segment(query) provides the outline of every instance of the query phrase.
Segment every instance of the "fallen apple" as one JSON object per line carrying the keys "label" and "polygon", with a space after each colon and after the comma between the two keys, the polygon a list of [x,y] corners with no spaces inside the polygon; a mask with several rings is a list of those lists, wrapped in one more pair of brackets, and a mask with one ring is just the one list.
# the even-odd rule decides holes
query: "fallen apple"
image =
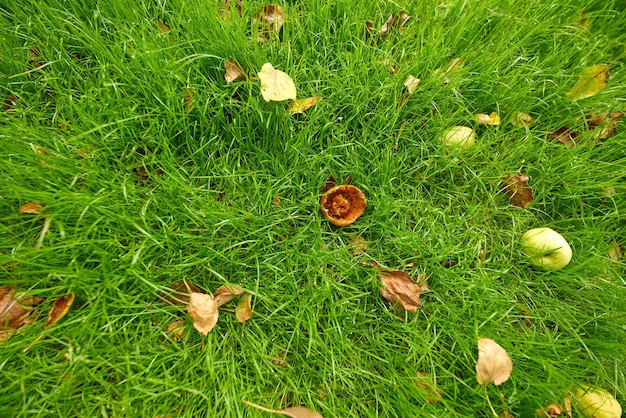
{"label": "fallen apple", "polygon": [[608,392],[599,388],[593,388],[587,385],[584,385],[576,390],[576,397],[578,401],[577,408],[581,414],[583,416],[587,418],[620,418],[622,414],[622,408],[616,399]]}
{"label": "fallen apple", "polygon": [[447,147],[455,148],[463,150],[467,149],[471,147],[475,144],[476,134],[472,128],[464,126],[455,126],[445,130],[439,139],[443,144]]}
{"label": "fallen apple", "polygon": [[530,258],[533,265],[539,268],[550,271],[555,271],[564,267],[571,261],[572,255],[572,251],[567,241],[557,232],[549,228],[536,228],[528,231],[522,236],[521,241],[523,252]]}

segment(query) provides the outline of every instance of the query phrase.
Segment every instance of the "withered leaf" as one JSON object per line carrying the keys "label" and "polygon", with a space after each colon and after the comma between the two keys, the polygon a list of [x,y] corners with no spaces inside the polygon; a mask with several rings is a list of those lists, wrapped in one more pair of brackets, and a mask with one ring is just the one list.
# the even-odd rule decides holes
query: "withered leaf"
{"label": "withered leaf", "polygon": [[184,111],[183,109],[184,114],[188,114],[191,110],[193,103],[193,98],[194,92],[193,88],[189,88],[185,94],[183,95],[183,99]]}
{"label": "withered leaf", "polygon": [[9,286],[0,286],[0,344],[9,339],[14,332],[19,328],[27,325],[33,322],[37,312],[32,309],[44,300],[38,297],[26,296],[23,294],[16,294],[16,290]]}
{"label": "withered leaf", "polygon": [[422,285],[412,280],[407,273],[399,270],[379,270],[379,275],[383,287],[380,288],[380,294],[386,299],[394,304],[400,304],[404,310],[415,313],[421,307],[420,298],[421,293],[426,289]]}
{"label": "withered leaf", "polygon": [[606,139],[614,135],[617,131],[617,124],[626,114],[626,112],[605,112],[598,114],[590,114],[586,116],[588,126],[594,128],[599,128],[594,136],[597,139]]}
{"label": "withered leaf", "polygon": [[170,28],[166,23],[161,20],[157,20],[156,27],[157,27],[157,31],[162,34],[166,34],[166,33],[170,32]]}
{"label": "withered leaf", "polygon": [[240,299],[237,304],[235,311],[236,318],[239,322],[243,324],[252,317],[251,300],[251,293],[245,293]]}
{"label": "withered leaf", "polygon": [[448,84],[450,81],[447,75],[456,72],[461,66],[464,62],[465,61],[465,57],[458,57],[453,59],[445,71],[442,74],[440,69],[435,72],[435,73],[440,73],[439,78],[443,80],[444,84]]}
{"label": "withered leaf", "polygon": [[510,202],[513,205],[522,208],[527,208],[533,200],[533,192],[529,185],[528,186],[529,177],[519,173],[502,180],[509,196]]}
{"label": "withered leaf", "polygon": [[53,306],[49,313],[47,322],[44,326],[44,330],[57,322],[66,315],[73,302],[75,298],[74,292],[60,297],[54,301]]}
{"label": "withered leaf", "polygon": [[477,114],[475,115],[475,119],[478,124],[489,125],[500,125],[501,123],[501,119],[497,112],[493,112],[490,114]]}
{"label": "withered leaf", "polygon": [[277,36],[284,22],[284,13],[282,7],[276,4],[271,4],[266,6],[265,6],[257,11],[253,20],[253,25],[257,26],[258,31],[257,34],[258,38],[262,40],[269,40],[272,35]]}
{"label": "withered leaf", "polygon": [[435,384],[432,379],[429,375],[423,372],[418,372],[419,378],[414,381],[415,386],[424,394],[424,400],[427,402],[432,403],[440,401],[443,394],[440,390],[436,389]]}
{"label": "withered leaf", "polygon": [[187,309],[189,315],[192,319],[194,328],[199,331],[202,335],[206,336],[214,327],[217,323],[219,313],[217,304],[212,295],[194,292],[190,294],[189,302]]}
{"label": "withered leaf", "polygon": [[3,103],[3,106],[7,113],[11,114],[16,112],[15,108],[18,103],[18,100],[16,96],[12,95],[7,95]]}
{"label": "withered leaf", "polygon": [[378,32],[378,34],[381,38],[385,38],[388,34],[390,30],[394,29],[397,26],[399,30],[399,34],[403,34],[404,29],[403,28],[406,23],[410,18],[408,14],[403,11],[398,14],[392,13],[387,19]]}
{"label": "withered leaf", "polygon": [[350,250],[353,255],[359,255],[367,251],[367,243],[365,239],[359,236],[355,236],[357,237],[350,238],[349,241],[351,248]]}
{"label": "withered leaf", "polygon": [[258,405],[253,403],[246,400],[241,400],[245,404],[268,413],[281,414],[293,418],[324,418],[321,414],[306,408],[302,407],[291,407],[280,410],[275,410]]}
{"label": "withered leaf", "polygon": [[329,190],[336,186],[336,181],[334,177],[335,176],[329,175],[323,187],[321,188],[320,193],[323,194],[327,192]]}
{"label": "withered leaf", "polygon": [[261,94],[266,102],[273,101],[283,101],[289,99],[296,100],[296,88],[292,79],[285,73],[279,70],[274,69],[271,63],[268,62],[263,65],[261,70],[258,74],[258,76],[261,81]]}
{"label": "withered leaf", "polygon": [[35,45],[34,45],[29,48],[28,53],[28,57],[29,59],[28,64],[28,68],[29,70],[38,68],[42,67],[44,63],[43,62],[41,58],[41,51],[39,46]]}
{"label": "withered leaf", "polygon": [[481,337],[478,341],[478,359],[476,365],[477,380],[480,385],[485,385],[492,381],[496,385],[500,385],[509,379],[513,366],[512,362],[507,353],[501,346],[491,339]]}
{"label": "withered leaf", "polygon": [[189,302],[189,293],[194,292],[201,293],[201,291],[198,287],[193,284],[184,282],[185,281],[179,281],[169,286],[161,292],[159,296],[163,299],[166,304],[180,306],[186,306]]}
{"label": "withered leaf", "polygon": [[620,259],[624,258],[624,253],[622,247],[619,242],[612,241],[610,244],[608,254],[611,259],[615,261],[619,261]]}
{"label": "withered leaf", "polygon": [[244,290],[237,286],[221,285],[216,291],[213,296],[218,307],[219,307],[232,300],[237,296],[244,294]]}
{"label": "withered leaf", "polygon": [[185,321],[181,320],[176,320],[178,321],[174,321],[168,325],[167,330],[168,334],[171,336],[174,341],[178,341],[182,339],[184,336],[185,331],[184,329]]}
{"label": "withered leaf", "polygon": [[556,139],[567,147],[570,148],[578,144],[573,140],[580,135],[579,133],[574,131],[570,128],[566,126],[562,126],[552,133],[548,134],[548,138],[552,139]]}
{"label": "withered leaf", "polygon": [[290,103],[290,109],[289,107],[290,114],[297,114],[302,113],[312,107],[323,99],[318,95],[312,97],[300,99],[296,99]]}
{"label": "withered leaf", "polygon": [[608,82],[610,75],[609,65],[603,64],[599,64],[583,69],[578,80],[574,85],[565,95],[566,99],[574,101],[579,100],[593,96],[605,88]]}
{"label": "withered leaf", "polygon": [[241,66],[236,60],[224,60],[225,73],[224,77],[227,84],[229,84],[235,81],[243,81],[247,79],[247,76],[244,69]]}
{"label": "withered leaf", "polygon": [[519,112],[512,118],[511,122],[513,125],[519,128],[530,125],[534,122],[534,118],[528,114],[523,112]]}
{"label": "withered leaf", "polygon": [[419,86],[421,82],[421,80],[411,75],[409,75],[403,85],[407,88],[409,94],[412,94]]}
{"label": "withered leaf", "polygon": [[21,213],[34,214],[40,214],[43,207],[43,205],[39,203],[35,202],[28,202],[20,207],[17,211]]}

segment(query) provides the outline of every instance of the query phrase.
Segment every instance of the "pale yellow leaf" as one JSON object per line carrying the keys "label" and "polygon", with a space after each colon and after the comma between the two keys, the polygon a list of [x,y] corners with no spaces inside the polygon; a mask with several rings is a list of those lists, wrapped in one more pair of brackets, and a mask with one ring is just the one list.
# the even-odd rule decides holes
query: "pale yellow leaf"
{"label": "pale yellow leaf", "polygon": [[216,324],[218,319],[218,306],[212,295],[203,294],[203,293],[192,292],[190,295],[189,302],[187,309],[188,312],[193,321],[194,328],[205,336],[211,331]]}
{"label": "pale yellow leaf", "polygon": [[420,79],[415,77],[411,75],[409,75],[403,85],[407,88],[409,94],[412,94],[417,88],[420,85],[421,81]]}
{"label": "pale yellow leaf", "polygon": [[258,76],[261,81],[261,93],[265,101],[283,101],[289,99],[296,100],[296,88],[292,79],[285,73],[279,70],[274,69],[271,63],[265,63],[258,75]]}
{"label": "pale yellow leaf", "polygon": [[247,293],[240,298],[235,309],[236,318],[240,323],[244,323],[252,317],[251,300],[251,294]]}
{"label": "pale yellow leaf", "polygon": [[581,73],[579,79],[569,91],[565,95],[566,99],[574,101],[590,97],[596,94],[605,88],[608,82],[610,74],[609,66],[605,64],[598,64],[584,69]]}
{"label": "pale yellow leaf", "polygon": [[492,382],[496,385],[500,385],[509,379],[513,366],[512,362],[507,353],[501,346],[491,339],[481,337],[478,341],[478,360],[476,364],[477,382],[482,385]]}

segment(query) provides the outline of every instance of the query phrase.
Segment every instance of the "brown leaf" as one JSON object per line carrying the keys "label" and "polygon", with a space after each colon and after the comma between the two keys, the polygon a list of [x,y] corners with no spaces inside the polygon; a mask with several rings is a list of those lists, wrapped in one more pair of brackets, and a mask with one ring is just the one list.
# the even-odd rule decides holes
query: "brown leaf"
{"label": "brown leaf", "polygon": [[411,279],[407,273],[399,270],[379,270],[379,276],[383,286],[380,290],[380,295],[392,303],[397,304],[401,304],[402,308],[410,312],[416,313],[421,306],[420,299],[420,295],[424,290],[422,286]]}
{"label": "brown leaf", "polygon": [[496,385],[500,385],[509,379],[513,366],[512,362],[507,353],[501,346],[491,339],[481,337],[478,341],[478,359],[476,365],[477,380],[480,385],[485,385],[492,381]]}
{"label": "brown leaf", "polygon": [[257,26],[257,35],[260,40],[268,40],[272,35],[277,36],[283,24],[284,18],[284,13],[282,8],[280,5],[270,4],[258,10],[253,19],[253,25]]}
{"label": "brown leaf", "polygon": [[179,281],[167,287],[159,296],[163,299],[166,304],[178,306],[186,306],[189,302],[189,293],[194,292],[201,293],[201,291],[198,287],[193,284],[184,282],[185,281]]}
{"label": "brown leaf", "polygon": [[327,179],[323,187],[321,188],[320,193],[323,194],[327,192],[329,190],[336,186],[336,181],[334,177],[335,176],[330,175]]}
{"label": "brown leaf", "polygon": [[183,113],[187,115],[190,111],[192,107],[193,103],[193,96],[194,92],[193,88],[189,88],[185,94],[183,96],[183,100],[184,108]]}
{"label": "brown leaf", "polygon": [[423,372],[418,372],[419,378],[414,381],[415,386],[425,395],[423,396],[425,401],[430,403],[439,402],[443,394],[441,391],[435,388],[435,384],[432,379],[429,375]]}
{"label": "brown leaf", "polygon": [[247,76],[244,69],[241,66],[236,60],[224,60],[225,73],[224,77],[227,84],[229,84],[235,81],[242,81],[247,80]]}
{"label": "brown leaf", "polygon": [[49,313],[47,322],[44,326],[44,330],[57,322],[66,315],[73,302],[75,297],[74,293],[69,293],[68,295],[62,296],[55,300],[52,308]]}
{"label": "brown leaf", "polygon": [[278,357],[277,359],[273,359],[271,360],[272,364],[285,368],[287,367],[287,364],[282,360],[286,358],[286,354],[284,351],[280,351],[282,352],[279,352]]}
{"label": "brown leaf", "polygon": [[609,113],[606,112],[598,114],[592,114],[586,115],[588,126],[594,128],[600,128],[593,137],[597,139],[606,139],[614,135],[617,131],[617,124],[626,114],[626,112],[613,112]]}
{"label": "brown leaf", "polygon": [[185,331],[184,329],[185,321],[181,320],[177,320],[169,324],[167,328],[167,332],[169,333],[173,340],[178,341],[182,339],[184,337]]}
{"label": "brown leaf", "polygon": [[35,202],[28,202],[20,207],[17,211],[21,213],[34,214],[40,214],[43,207],[43,205],[39,203]]}
{"label": "brown leaf", "polygon": [[12,114],[16,112],[15,106],[16,107],[18,103],[18,100],[16,96],[12,95],[7,95],[4,100],[3,105],[8,114]]}
{"label": "brown leaf", "polygon": [[406,23],[410,18],[408,14],[403,11],[398,14],[392,13],[387,19],[378,32],[378,34],[381,38],[385,38],[391,30],[397,27],[399,28],[399,34],[402,35],[404,30],[403,28]]}
{"label": "brown leaf", "polygon": [[239,322],[243,324],[252,317],[251,300],[251,293],[245,293],[240,299],[237,304],[235,311],[236,318]]}
{"label": "brown leaf", "polygon": [[220,307],[226,303],[234,299],[235,297],[243,294],[244,290],[237,286],[221,285],[216,291],[213,296],[218,307]]}
{"label": "brown leaf", "polygon": [[38,297],[26,296],[23,294],[16,294],[16,290],[9,286],[0,286],[0,343],[7,341],[17,329],[33,322],[37,312],[32,309],[44,300]]}
{"label": "brown leaf", "polygon": [[513,205],[522,208],[527,208],[533,200],[533,192],[529,185],[528,186],[529,177],[519,173],[502,180],[509,196],[510,202]]}
{"label": "brown leaf", "polygon": [[190,295],[189,302],[187,309],[189,315],[192,319],[194,328],[199,331],[202,335],[206,336],[214,327],[217,323],[219,313],[217,304],[212,295],[203,294],[203,293],[192,292]]}
{"label": "brown leaf", "polygon": [[302,113],[316,104],[322,100],[322,97],[318,95],[319,96],[308,97],[310,98],[296,99],[290,103],[290,107],[289,110],[291,115],[296,114]]}
{"label": "brown leaf", "polygon": [[421,82],[422,81],[418,78],[413,77],[415,76],[409,75],[407,79],[403,84],[406,88],[407,86],[408,94],[412,94],[417,88],[420,84]]}
{"label": "brown leaf", "polygon": [[566,126],[562,126],[552,133],[548,134],[548,138],[552,139],[556,139],[560,142],[564,144],[569,148],[573,147],[573,146],[577,145],[574,139],[579,136],[579,133],[574,131],[570,128]]}
{"label": "brown leaf", "polygon": [[157,27],[157,31],[162,34],[166,34],[166,33],[170,32],[170,27],[164,22],[160,20],[157,20],[156,27]]}
{"label": "brown leaf", "polygon": [[39,47],[40,46],[34,45],[29,48],[28,53],[28,59],[29,57],[28,66],[28,70],[34,69],[42,67],[44,63],[43,62],[41,58],[41,51]]}
{"label": "brown leaf", "polygon": [[622,247],[619,242],[612,241],[610,244],[608,253],[609,257],[610,258],[614,261],[619,261],[619,260],[624,258],[624,253]]}
{"label": "brown leaf", "polygon": [[350,238],[349,241],[351,248],[350,250],[353,255],[359,255],[367,251],[367,244],[365,239],[359,236],[355,236],[357,237]]}

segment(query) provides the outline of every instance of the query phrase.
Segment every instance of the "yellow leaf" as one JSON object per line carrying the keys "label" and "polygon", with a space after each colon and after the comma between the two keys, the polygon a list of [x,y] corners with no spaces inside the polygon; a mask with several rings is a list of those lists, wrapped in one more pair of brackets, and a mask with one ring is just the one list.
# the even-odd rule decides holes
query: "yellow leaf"
{"label": "yellow leaf", "polygon": [[75,297],[74,293],[70,293],[70,294],[60,297],[54,301],[53,306],[49,313],[47,322],[44,326],[44,329],[47,328],[57,322],[66,315],[73,302]]}
{"label": "yellow leaf", "polygon": [[491,125],[500,125],[501,123],[501,119],[497,112],[493,112],[489,115],[485,114],[479,114],[475,115],[475,119],[478,124]]}
{"label": "yellow leaf", "polygon": [[586,68],[581,72],[579,80],[576,83],[565,95],[566,99],[574,101],[590,97],[596,94],[605,88],[610,76],[609,66],[605,64],[600,64]]}
{"label": "yellow leaf", "polygon": [[294,100],[290,105],[290,114],[295,114],[302,113],[316,104],[323,99],[320,95],[307,98]]}
{"label": "yellow leaf", "polygon": [[493,340],[486,338],[480,338],[478,341],[478,360],[476,364],[477,382],[482,385],[487,385],[490,381],[497,385],[504,383],[510,376],[513,367],[512,362],[505,350]]}
{"label": "yellow leaf", "polygon": [[252,317],[251,300],[251,294],[245,293],[240,299],[235,309],[235,314],[237,319],[240,323],[244,323]]}
{"label": "yellow leaf", "polygon": [[283,101],[289,99],[296,100],[296,88],[292,79],[285,73],[279,70],[274,69],[271,63],[265,63],[258,75],[258,76],[261,81],[261,93],[266,101]]}
{"label": "yellow leaf", "polygon": [[194,328],[205,336],[211,331],[216,324],[218,319],[218,307],[212,295],[202,294],[204,293],[191,292],[187,309],[189,314],[193,321]]}

